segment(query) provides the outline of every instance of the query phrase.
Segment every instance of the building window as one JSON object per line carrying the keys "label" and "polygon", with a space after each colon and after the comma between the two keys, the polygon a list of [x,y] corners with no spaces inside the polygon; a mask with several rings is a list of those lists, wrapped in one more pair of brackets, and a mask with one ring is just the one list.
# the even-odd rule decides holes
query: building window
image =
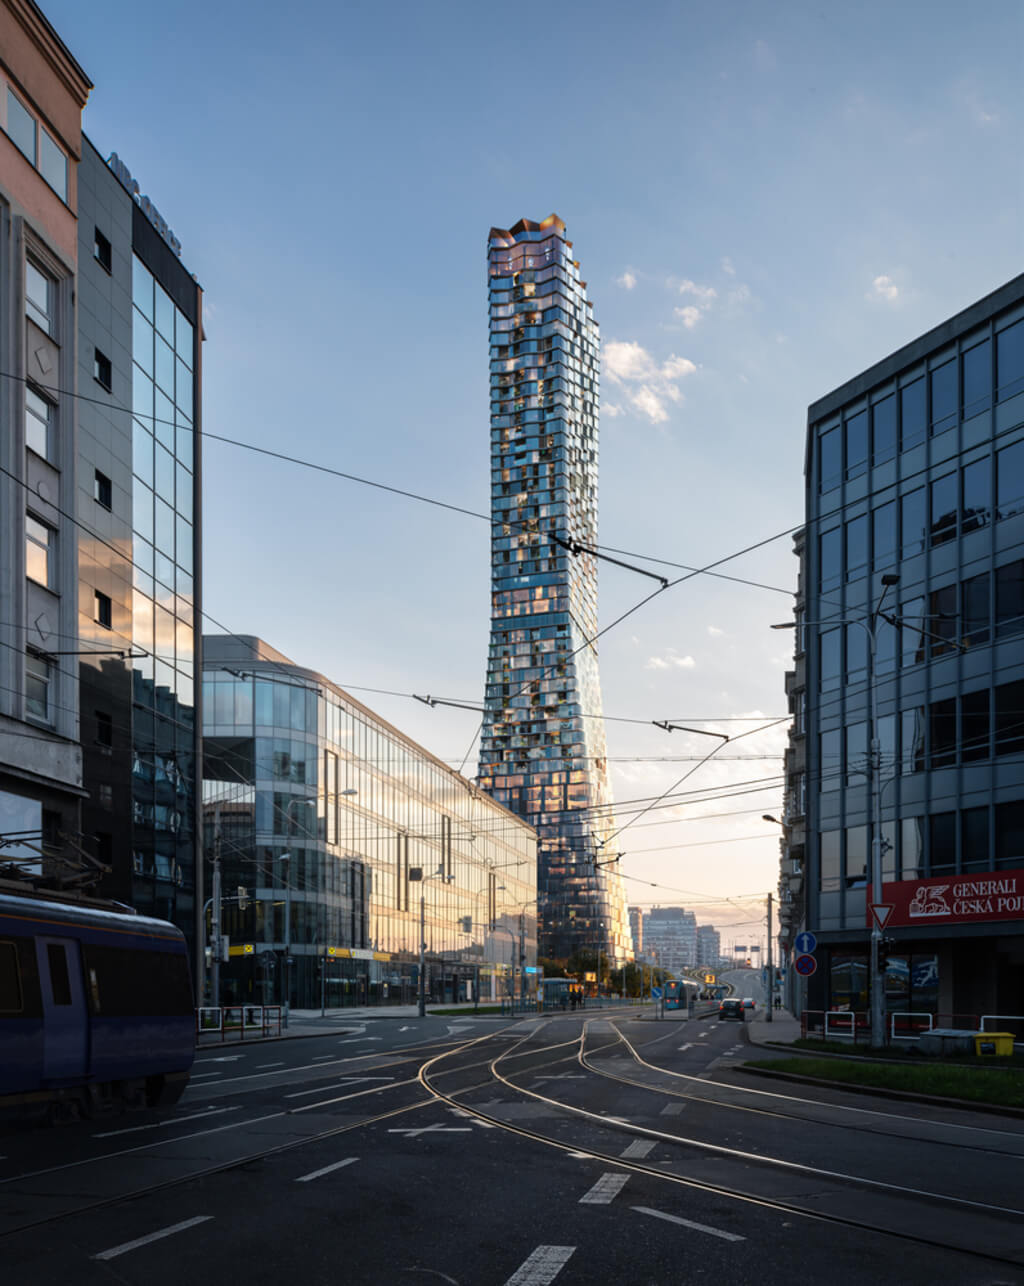
{"label": "building window", "polygon": [[113,747],[113,722],[112,717],[108,712],[95,710],[96,728],[95,742],[98,746],[109,748]]}
{"label": "building window", "polygon": [[846,581],[856,580],[865,574],[868,560],[868,519],[866,515],[861,515],[852,519],[846,523]]}
{"label": "building window", "polygon": [[991,462],[989,457],[966,465],[962,471],[961,532],[965,533],[989,524],[992,502],[991,475]]}
{"label": "building window", "polygon": [[841,429],[837,426],[821,434],[818,441],[819,453],[819,489],[823,494],[838,487],[841,480]]}
{"label": "building window", "polygon": [[39,146],[38,169],[43,178],[62,200],[66,202],[67,196],[67,159],[64,153],[43,127],[39,130]]}
{"label": "building window", "polygon": [[25,399],[25,434],[26,446],[44,459],[50,460],[52,449],[51,434],[52,412],[51,404],[37,394],[30,386],[26,386]]}
{"label": "building window", "polygon": [[112,367],[110,359],[97,348],[94,352],[94,379],[109,393],[112,389]]}
{"label": "building window", "polygon": [[49,588],[53,571],[53,560],[51,556],[54,549],[56,532],[30,514],[26,514],[26,574],[30,579]]}
{"label": "building window", "polygon": [[982,343],[978,344],[964,352],[961,357],[962,369],[963,414],[966,419],[991,405],[992,387],[992,365],[991,342],[986,338]]}
{"label": "building window", "polygon": [[96,227],[94,233],[94,258],[107,273],[111,273],[112,265],[112,250],[111,241]]}
{"label": "building window", "polygon": [[996,686],[994,692],[995,751],[998,756],[1018,753],[1024,750],[1024,679]]}
{"label": "building window", "polygon": [[930,652],[933,657],[943,655],[954,650],[954,640],[958,638],[959,626],[957,609],[958,587],[955,583],[932,591],[929,600],[928,627]]}
{"label": "building window", "polygon": [[49,694],[52,674],[52,666],[45,658],[29,650],[26,654],[25,671],[26,693],[26,712],[28,716],[47,722],[51,721]]}
{"label": "building window", "polygon": [[904,451],[922,443],[926,435],[926,402],[924,377],[922,376],[900,389],[900,449]]}
{"label": "building window", "polygon": [[54,331],[53,304],[53,281],[30,261],[26,261],[25,276],[26,313],[45,333],[52,335]]}
{"label": "building window", "polygon": [[875,466],[893,458],[896,452],[897,434],[896,395],[891,394],[874,404],[872,408],[872,461]]}
{"label": "building window", "polygon": [[36,161],[36,125],[35,120],[9,87],[7,93],[7,126],[6,131],[9,137],[34,167]]}
{"label": "building window", "polygon": [[94,473],[94,500],[107,510],[112,510],[112,484],[110,478],[97,469]]}
{"label": "building window", "polygon": [[1024,631],[1024,559],[995,568],[996,633],[999,638]]}
{"label": "building window", "polygon": [[997,380],[998,396],[1000,400],[1005,400],[1024,390],[1024,321],[1020,321],[999,332],[996,339],[997,349]]}
{"label": "building window", "polygon": [[[997,456],[997,518],[1004,518],[1024,512],[1024,438],[998,451]],[[1019,326],[1024,331],[1024,322]]]}
{"label": "building window", "polygon": [[960,743],[962,761],[967,762],[988,759],[990,751],[989,743],[990,733],[989,688],[966,694],[961,697],[961,726]]}
{"label": "building window", "polygon": [[864,409],[846,420],[845,468],[846,478],[851,479],[866,473],[868,450],[868,413]]}
{"label": "building window", "polygon": [[840,680],[841,629],[835,628],[821,632],[819,639],[819,670],[821,691],[831,691],[839,686]]}
{"label": "building window", "polygon": [[997,869],[1012,869],[1024,866],[1024,801],[1014,801],[997,805],[995,809],[995,865]]}
{"label": "building window", "polygon": [[838,527],[822,532],[819,538],[819,583],[822,591],[833,589],[839,585],[841,577],[842,545],[842,529]]}
{"label": "building window", "polygon": [[989,826],[988,825],[989,811],[988,807],[978,807],[963,810],[960,815],[961,825],[961,848],[960,869],[965,872],[975,870],[984,870],[989,868],[990,864]]}
{"label": "building window", "polygon": [[921,487],[904,494],[901,498],[901,552],[903,559],[924,551],[926,544],[926,489]]}
{"label": "building window", "polygon": [[110,597],[97,590],[94,593],[94,620],[99,624],[108,629],[112,627],[112,603]]}
{"label": "building window", "polygon": [[937,434],[951,427],[956,423],[958,406],[957,385],[957,365],[955,359],[951,359],[930,371],[931,415],[931,433]]}
{"label": "building window", "polygon": [[875,508],[872,513],[873,525],[873,564],[876,569],[890,564],[896,560],[897,528],[897,506],[894,500]]}
{"label": "building window", "polygon": [[936,479],[931,483],[930,532],[932,546],[937,545],[955,538],[957,530],[957,474],[953,472]]}

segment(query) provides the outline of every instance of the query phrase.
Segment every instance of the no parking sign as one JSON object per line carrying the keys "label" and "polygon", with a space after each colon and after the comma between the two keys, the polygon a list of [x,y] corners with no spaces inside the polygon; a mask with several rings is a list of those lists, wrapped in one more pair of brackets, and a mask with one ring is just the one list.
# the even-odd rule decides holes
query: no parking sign
{"label": "no parking sign", "polygon": [[804,954],[795,956],[793,967],[798,974],[804,977],[809,977],[816,971],[817,965],[815,958],[811,955]]}

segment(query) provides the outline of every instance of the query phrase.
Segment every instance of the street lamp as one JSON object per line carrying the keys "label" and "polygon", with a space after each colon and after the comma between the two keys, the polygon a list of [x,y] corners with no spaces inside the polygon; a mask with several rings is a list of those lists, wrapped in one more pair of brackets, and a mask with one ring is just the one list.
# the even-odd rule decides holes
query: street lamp
{"label": "street lamp", "polygon": [[287,852],[278,856],[278,860],[286,864],[284,870],[285,892],[285,971],[285,988],[284,1023],[287,1028],[290,1011],[291,934],[291,892],[290,869],[291,854]]}
{"label": "street lamp", "polygon": [[439,878],[446,883],[450,883],[454,880],[454,876],[445,875],[443,863],[430,875],[424,876],[421,868],[410,868],[409,873],[409,882],[421,882],[420,911],[419,985],[418,1006],[418,1017],[425,1018],[425,890],[422,886],[430,879]]}
{"label": "street lamp", "polygon": [[[869,764],[871,786],[869,794],[868,825],[871,836],[870,879],[873,897],[878,901],[882,896],[881,802],[881,753],[876,720],[877,644],[877,624],[882,603],[889,588],[899,583],[899,577],[895,572],[881,575],[882,593],[879,602],[866,621],[858,617],[835,617],[828,620],[796,620],[772,625],[771,629],[796,629],[798,625],[819,627],[843,624],[855,624],[864,630],[869,650],[870,668],[867,686],[867,719],[870,737]],[[870,1046],[881,1049],[885,1043],[885,1020],[884,979],[880,969],[881,926],[873,913],[871,919],[869,976],[870,996]],[[886,620],[891,624],[897,619],[886,615]]]}

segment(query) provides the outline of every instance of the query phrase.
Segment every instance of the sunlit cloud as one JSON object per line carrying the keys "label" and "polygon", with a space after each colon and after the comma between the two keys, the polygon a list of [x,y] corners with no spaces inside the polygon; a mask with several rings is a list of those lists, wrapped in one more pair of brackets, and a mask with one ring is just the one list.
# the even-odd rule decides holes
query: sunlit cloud
{"label": "sunlit cloud", "polygon": [[654,424],[664,423],[668,418],[667,403],[679,404],[684,400],[678,381],[696,371],[696,365],[688,359],[672,354],[660,365],[648,351],[634,341],[620,341],[612,340],[603,346],[603,364],[609,380],[620,387],[630,406]]}
{"label": "sunlit cloud", "polygon": [[724,636],[725,632],[724,630],[713,625],[707,625],[707,633],[712,637],[720,637]]}
{"label": "sunlit cloud", "polygon": [[633,272],[627,270],[624,274],[616,279],[616,284],[627,290],[633,290],[637,283],[637,278]]}
{"label": "sunlit cloud", "polygon": [[698,299],[701,303],[708,304],[717,297],[717,290],[711,286],[700,285],[688,279],[684,279],[679,285],[679,293],[690,295]]}
{"label": "sunlit cloud", "polygon": [[617,404],[613,403],[607,403],[602,408],[602,414],[611,418],[617,418],[625,413],[624,408]]}
{"label": "sunlit cloud", "polygon": [[869,297],[883,299],[887,301],[894,301],[899,295],[899,288],[889,275],[879,275],[873,279],[871,292]]}
{"label": "sunlit cloud", "polygon": [[675,669],[694,669],[697,663],[691,655],[680,655],[670,650],[663,656],[650,657],[646,663],[645,668],[649,670],[662,671],[669,671]]}
{"label": "sunlit cloud", "polygon": [[695,328],[702,316],[700,309],[693,305],[674,308],[674,315],[681,320],[683,324],[687,329],[691,329]]}

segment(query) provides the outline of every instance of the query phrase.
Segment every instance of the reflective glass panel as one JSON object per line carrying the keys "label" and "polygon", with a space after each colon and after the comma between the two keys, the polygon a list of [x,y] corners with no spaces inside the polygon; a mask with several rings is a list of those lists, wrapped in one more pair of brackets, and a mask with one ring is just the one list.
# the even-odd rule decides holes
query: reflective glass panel
{"label": "reflective glass panel", "polygon": [[963,404],[965,417],[976,413],[990,404],[992,392],[992,364],[991,341],[987,340],[962,353]]}
{"label": "reflective glass panel", "polygon": [[896,395],[891,395],[875,403],[872,409],[872,462],[877,465],[893,458],[896,453],[897,433]]}
{"label": "reflective glass panel", "polygon": [[926,435],[926,411],[925,380],[923,376],[900,389],[900,430],[901,450],[906,450],[923,442]]}
{"label": "reflective glass panel", "polygon": [[1000,399],[1004,400],[1024,390],[1024,321],[1020,321],[997,334],[997,380]]}
{"label": "reflective glass panel", "polygon": [[1004,448],[997,453],[997,518],[1004,518],[1024,511],[1024,438]]}
{"label": "reflective glass panel", "polygon": [[63,200],[67,201],[67,158],[45,129],[41,127],[39,141],[39,171],[50,186]]}
{"label": "reflective glass panel", "polygon": [[957,420],[957,369],[955,360],[951,360],[931,370],[929,375],[931,395],[931,424],[933,434],[951,426]]}
{"label": "reflective glass panel", "polygon": [[962,496],[961,529],[964,533],[986,525],[990,521],[992,499],[991,480],[991,460],[988,458],[966,465],[962,471]]}

